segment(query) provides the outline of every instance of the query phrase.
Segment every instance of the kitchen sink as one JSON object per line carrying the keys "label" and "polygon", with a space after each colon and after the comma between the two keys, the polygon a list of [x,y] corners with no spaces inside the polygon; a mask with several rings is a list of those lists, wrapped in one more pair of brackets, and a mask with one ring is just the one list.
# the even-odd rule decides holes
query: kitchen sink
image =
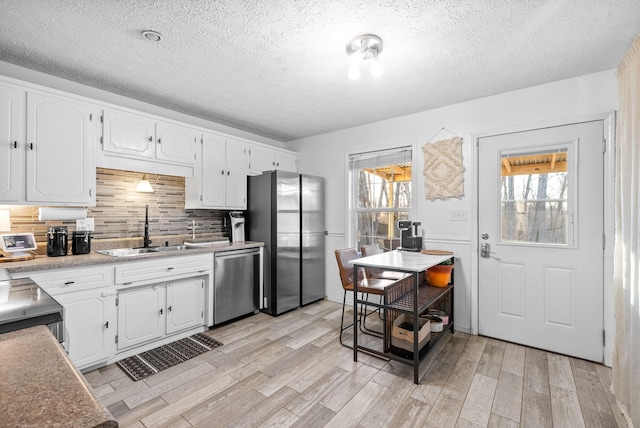
{"label": "kitchen sink", "polygon": [[155,253],[171,251],[181,251],[190,249],[196,247],[189,247],[182,245],[174,245],[176,246],[171,246],[143,248],[126,248],[103,250],[96,251],[97,253],[109,256],[116,257],[132,257],[151,253]]}

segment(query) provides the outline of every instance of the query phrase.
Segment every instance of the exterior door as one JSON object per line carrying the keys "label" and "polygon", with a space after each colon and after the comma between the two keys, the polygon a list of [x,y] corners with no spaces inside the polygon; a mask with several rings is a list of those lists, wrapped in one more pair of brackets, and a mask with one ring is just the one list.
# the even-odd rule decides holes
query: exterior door
{"label": "exterior door", "polygon": [[604,129],[603,120],[481,138],[479,142],[478,228],[479,234],[479,334],[594,361],[603,361],[603,135]]}

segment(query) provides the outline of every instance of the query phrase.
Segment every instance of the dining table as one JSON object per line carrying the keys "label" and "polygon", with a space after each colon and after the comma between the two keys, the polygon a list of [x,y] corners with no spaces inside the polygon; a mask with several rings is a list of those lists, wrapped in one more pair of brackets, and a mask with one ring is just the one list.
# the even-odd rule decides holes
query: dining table
{"label": "dining table", "polygon": [[419,316],[444,298],[448,296],[450,317],[446,330],[439,334],[433,335],[427,346],[433,346],[443,336],[445,331],[454,331],[453,320],[453,290],[454,286],[453,281],[443,287],[436,287],[426,283],[424,272],[429,268],[455,258],[454,253],[442,252],[447,254],[428,254],[418,251],[395,250],[355,259],[349,261],[354,270],[354,278],[358,278],[358,270],[362,268],[394,271],[408,273],[409,277],[398,281],[411,281],[410,287],[404,287],[400,293],[394,293],[392,297],[384,299],[382,303],[378,303],[358,298],[358,281],[354,281],[354,326],[358,326],[358,304],[365,304],[380,308],[383,312],[383,340],[385,344],[389,335],[386,312],[392,310],[410,315],[413,321],[413,348],[412,359],[396,355],[384,347],[381,351],[358,343],[358,328],[354,327],[353,340],[353,358],[357,363],[359,351],[408,364],[413,365],[414,377],[414,383],[419,384],[420,351],[419,346]]}

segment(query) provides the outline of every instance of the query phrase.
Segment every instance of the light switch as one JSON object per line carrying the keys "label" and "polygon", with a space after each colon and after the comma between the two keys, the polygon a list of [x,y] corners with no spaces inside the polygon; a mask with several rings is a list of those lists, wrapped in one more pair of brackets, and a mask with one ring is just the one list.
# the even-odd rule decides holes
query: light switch
{"label": "light switch", "polygon": [[467,214],[467,210],[449,210],[449,220],[452,221],[467,221],[468,217]]}

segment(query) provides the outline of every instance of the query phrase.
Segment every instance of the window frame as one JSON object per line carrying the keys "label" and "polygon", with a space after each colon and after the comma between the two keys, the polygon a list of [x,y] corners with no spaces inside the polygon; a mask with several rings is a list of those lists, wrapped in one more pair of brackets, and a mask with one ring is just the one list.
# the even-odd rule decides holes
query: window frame
{"label": "window frame", "polygon": [[[416,159],[416,151],[412,144],[402,144],[398,145],[388,146],[378,148],[374,150],[369,149],[350,152],[345,153],[345,174],[347,178],[347,205],[346,219],[347,229],[346,240],[347,246],[353,247],[357,247],[358,243],[357,216],[358,212],[408,212],[409,218],[413,218],[416,210],[416,175],[415,171]],[[353,156],[386,152],[395,150],[400,151],[404,150],[410,152],[410,156],[407,154],[407,162],[411,162],[412,170],[410,183],[411,187],[410,207],[407,209],[388,208],[384,209],[357,209],[356,204],[357,186],[357,176],[352,168],[352,160]],[[357,248],[358,252],[361,249]]]}

